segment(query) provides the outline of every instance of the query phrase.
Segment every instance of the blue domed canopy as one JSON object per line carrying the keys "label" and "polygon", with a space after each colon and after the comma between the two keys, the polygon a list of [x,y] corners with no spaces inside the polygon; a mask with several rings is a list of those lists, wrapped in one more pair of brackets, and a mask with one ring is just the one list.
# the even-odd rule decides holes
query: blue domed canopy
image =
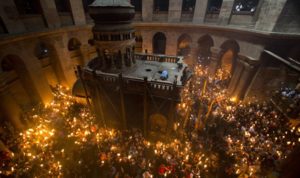
{"label": "blue domed canopy", "polygon": [[130,0],[96,0],[90,5],[88,6],[93,7],[113,7],[111,6],[120,7],[135,7],[131,5],[129,1]]}

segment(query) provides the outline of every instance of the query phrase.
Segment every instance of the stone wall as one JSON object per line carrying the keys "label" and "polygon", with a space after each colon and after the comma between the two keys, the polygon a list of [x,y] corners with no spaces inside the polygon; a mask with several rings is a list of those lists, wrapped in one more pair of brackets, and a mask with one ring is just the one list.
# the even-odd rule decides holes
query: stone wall
{"label": "stone wall", "polygon": [[[214,25],[223,27],[251,29],[269,32],[299,33],[300,32],[299,11],[299,2],[292,0],[260,0],[254,13],[250,13],[237,14],[232,11],[234,3],[234,0],[224,0],[221,7],[220,12],[216,12],[212,13],[207,11],[209,0],[197,0],[193,11],[186,13],[182,11],[183,0],[169,0],[169,11],[163,12],[153,12],[153,0],[143,0],[142,7],[142,11],[137,13],[135,18],[135,22],[152,22],[201,24]],[[42,13],[37,16],[20,15],[13,1],[6,1],[0,2],[0,16],[9,34],[14,34],[29,31],[38,31],[50,28],[59,28],[63,26],[92,24],[93,22],[88,15],[84,13],[83,5],[81,0],[70,0],[70,14],[66,14],[58,13],[55,4],[53,0],[41,0]]]}

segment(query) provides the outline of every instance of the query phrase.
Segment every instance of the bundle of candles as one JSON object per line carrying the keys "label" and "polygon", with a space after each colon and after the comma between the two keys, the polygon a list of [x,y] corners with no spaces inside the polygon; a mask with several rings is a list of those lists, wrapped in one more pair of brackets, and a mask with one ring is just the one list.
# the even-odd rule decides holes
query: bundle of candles
{"label": "bundle of candles", "polygon": [[214,78],[208,77],[207,69],[197,65],[194,70],[194,75],[182,91],[182,102],[178,104],[178,113],[183,119],[175,123],[174,132],[180,132],[185,129],[184,135],[176,136],[170,136],[170,142],[153,142],[146,140],[138,129],[124,130],[102,128],[97,120],[85,105],[77,103],[75,98],[69,95],[69,91],[59,86],[52,91],[55,97],[53,102],[46,106],[37,107],[23,116],[28,123],[28,129],[12,136],[13,144],[9,146],[10,152],[1,154],[0,176],[33,177],[134,177],[138,176],[145,177],[192,177],[208,177],[212,176],[227,177],[238,175],[242,177],[260,177],[269,174],[264,170],[277,171],[278,165],[300,142],[300,129],[295,127],[290,128],[286,119],[267,102],[240,102],[226,96],[226,85],[230,75],[220,69]]}

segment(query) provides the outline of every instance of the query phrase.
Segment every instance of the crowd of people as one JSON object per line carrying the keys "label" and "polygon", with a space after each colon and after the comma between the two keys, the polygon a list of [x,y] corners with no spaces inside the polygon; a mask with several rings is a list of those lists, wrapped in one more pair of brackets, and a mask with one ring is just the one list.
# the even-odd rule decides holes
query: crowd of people
{"label": "crowd of people", "polygon": [[230,77],[230,73],[219,70],[214,78],[209,77],[206,69],[197,65],[194,70],[194,75],[186,85],[181,94],[182,101],[178,105],[178,114],[180,118],[177,122],[180,127],[173,130],[176,134],[169,135],[166,142],[147,140],[139,129],[120,130],[102,127],[97,120],[85,105],[77,103],[76,99],[68,94],[62,87],[58,87],[53,90],[55,99],[52,103],[44,107],[38,107],[25,114],[24,118],[28,124],[28,129],[18,133],[7,125],[1,132],[1,142],[6,148],[1,150],[0,169],[0,177],[101,177],[105,178],[122,177],[134,178],[169,177],[187,178],[198,177],[202,178],[219,177],[272,177],[278,177],[282,172],[281,163],[300,142],[300,127],[290,127],[286,118],[268,101],[260,102],[256,101],[240,102],[233,98],[227,98],[226,89]]}
{"label": "crowd of people", "polygon": [[295,119],[299,119],[300,117],[300,80],[298,84],[295,88],[288,87],[284,87],[280,88],[280,90],[275,91],[274,95],[273,95],[272,99],[279,108],[286,113],[288,117]]}

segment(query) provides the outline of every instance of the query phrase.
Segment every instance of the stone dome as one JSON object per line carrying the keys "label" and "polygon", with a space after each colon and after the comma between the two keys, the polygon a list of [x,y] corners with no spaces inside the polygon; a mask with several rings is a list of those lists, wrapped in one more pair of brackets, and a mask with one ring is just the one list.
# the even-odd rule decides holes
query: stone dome
{"label": "stone dome", "polygon": [[113,7],[111,6],[120,7],[135,7],[133,6],[132,6],[128,0],[96,0],[89,6],[92,7]]}
{"label": "stone dome", "polygon": [[130,23],[134,17],[135,13],[134,6],[131,5],[128,0],[95,0],[89,7],[89,13],[96,25],[99,24],[110,23],[108,24],[115,23]]}

